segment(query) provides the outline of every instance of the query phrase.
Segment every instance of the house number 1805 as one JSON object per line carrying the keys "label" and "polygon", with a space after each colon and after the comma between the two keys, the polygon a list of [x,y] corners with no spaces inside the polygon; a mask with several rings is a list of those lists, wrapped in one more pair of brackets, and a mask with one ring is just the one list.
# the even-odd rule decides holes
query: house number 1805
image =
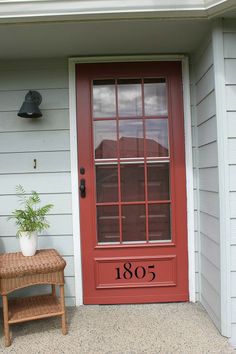
{"label": "house number 1805", "polygon": [[116,280],[124,279],[129,280],[133,278],[134,277],[138,279],[142,279],[146,277],[150,278],[148,280],[149,282],[153,281],[156,277],[156,273],[153,271],[155,267],[154,265],[142,266],[138,266],[134,268],[132,264],[129,262],[123,264],[123,267],[119,267],[115,268],[116,270]]}

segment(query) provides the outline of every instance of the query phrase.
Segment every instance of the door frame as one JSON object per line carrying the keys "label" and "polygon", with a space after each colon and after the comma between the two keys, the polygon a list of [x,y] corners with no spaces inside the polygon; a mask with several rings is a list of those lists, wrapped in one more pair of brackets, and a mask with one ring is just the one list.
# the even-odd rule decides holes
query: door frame
{"label": "door frame", "polygon": [[70,147],[71,169],[72,212],[73,235],[74,253],[75,288],[76,302],[76,306],[83,305],[82,265],[80,230],[80,224],[79,220],[80,212],[78,182],[78,158],[76,104],[76,64],[83,63],[140,62],[159,61],[182,61],[183,94],[185,143],[186,181],[187,205],[188,261],[189,295],[189,299],[192,303],[196,301],[195,277],[195,255],[194,232],[194,200],[193,177],[192,142],[190,95],[189,64],[188,56],[182,55],[141,55],[130,56],[79,57],[73,58],[69,58],[68,64],[69,72],[69,108],[70,130]]}

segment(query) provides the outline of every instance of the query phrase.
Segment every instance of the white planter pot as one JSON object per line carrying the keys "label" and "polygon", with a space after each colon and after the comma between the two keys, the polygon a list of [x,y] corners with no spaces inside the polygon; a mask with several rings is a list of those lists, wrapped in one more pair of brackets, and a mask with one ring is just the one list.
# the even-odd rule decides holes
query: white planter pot
{"label": "white planter pot", "polygon": [[35,255],[37,248],[37,232],[21,232],[19,236],[20,246],[22,253],[25,256],[31,256]]}

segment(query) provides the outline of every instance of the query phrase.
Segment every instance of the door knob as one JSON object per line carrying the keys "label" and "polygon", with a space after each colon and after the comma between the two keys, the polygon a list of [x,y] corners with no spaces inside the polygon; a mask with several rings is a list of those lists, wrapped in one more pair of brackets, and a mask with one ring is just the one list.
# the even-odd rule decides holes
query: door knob
{"label": "door knob", "polygon": [[85,198],[86,196],[86,186],[85,179],[81,179],[80,182],[79,190],[80,188],[80,194],[81,198]]}

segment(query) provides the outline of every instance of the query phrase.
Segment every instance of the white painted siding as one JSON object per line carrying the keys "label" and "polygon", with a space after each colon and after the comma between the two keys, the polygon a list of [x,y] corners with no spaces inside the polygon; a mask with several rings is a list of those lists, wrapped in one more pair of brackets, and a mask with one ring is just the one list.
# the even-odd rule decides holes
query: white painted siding
{"label": "white painted siding", "polygon": [[198,259],[199,267],[198,271],[199,289],[198,299],[203,305],[218,328],[221,329],[221,299],[220,276],[220,244],[219,221],[219,191],[218,168],[217,135],[216,105],[215,98],[215,89],[212,40],[209,38],[206,44],[192,56],[191,66],[192,100],[192,112],[193,128],[195,139],[195,145],[193,148],[194,164],[195,186],[195,200],[196,222],[195,229],[197,238],[196,243],[198,247],[196,250],[196,256]]}
{"label": "white painted siding", "polygon": [[[34,189],[39,192],[43,203],[53,203],[54,207],[48,218],[51,226],[49,230],[39,237],[39,248],[56,248],[63,256],[68,264],[65,270],[66,282],[66,304],[75,305],[74,269],[71,194],[70,169],[70,153],[68,99],[68,77],[67,60],[57,60],[52,59],[38,60],[28,60],[0,62],[0,237],[0,252],[13,252],[19,250],[18,240],[15,239],[16,228],[13,223],[8,221],[7,218],[13,209],[17,207],[17,199],[15,195],[15,188],[17,184],[22,184],[28,192]],[[17,118],[17,113],[24,99],[25,95],[29,89],[38,90],[42,96],[42,103],[40,107],[44,118],[34,120]],[[34,293],[39,289],[29,288],[20,291],[24,294]],[[37,159],[37,169],[33,168],[33,159]],[[44,287],[39,291],[45,291]]]}
{"label": "white painted siding", "polygon": [[229,158],[228,162],[229,182],[229,197],[228,195],[230,206],[230,223],[231,255],[230,263],[231,295],[231,338],[232,342],[236,347],[236,20],[224,20],[223,32],[224,44],[224,53],[225,79],[226,101],[227,117],[228,133],[227,131],[228,143],[228,150]]}

